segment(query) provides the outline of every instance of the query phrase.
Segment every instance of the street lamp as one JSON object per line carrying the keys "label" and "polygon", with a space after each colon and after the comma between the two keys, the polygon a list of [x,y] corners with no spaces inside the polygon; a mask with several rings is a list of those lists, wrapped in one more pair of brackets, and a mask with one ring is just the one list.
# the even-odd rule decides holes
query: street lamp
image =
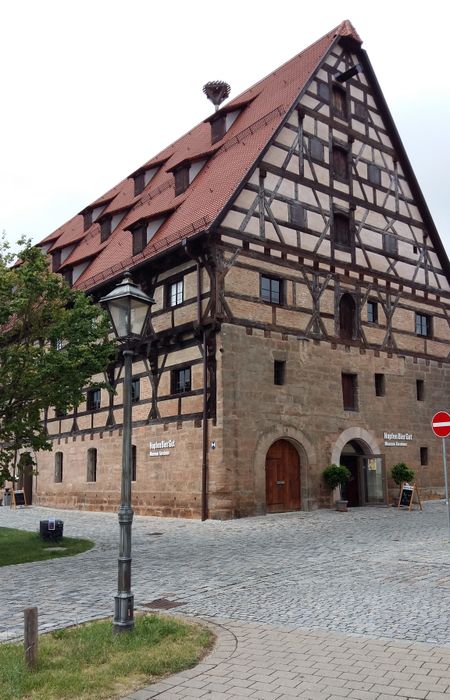
{"label": "street lamp", "polygon": [[150,309],[154,301],[137,286],[132,281],[130,273],[126,272],[122,281],[106,296],[100,299],[100,303],[108,310],[116,337],[120,342],[124,359],[122,462],[121,485],[121,501],[118,513],[120,536],[118,567],[118,590],[115,600],[113,625],[116,632],[132,630],[134,623],[134,597],[131,591],[131,538],[133,514],[131,503],[132,459],[132,360],[137,344],[142,340],[150,313]]}

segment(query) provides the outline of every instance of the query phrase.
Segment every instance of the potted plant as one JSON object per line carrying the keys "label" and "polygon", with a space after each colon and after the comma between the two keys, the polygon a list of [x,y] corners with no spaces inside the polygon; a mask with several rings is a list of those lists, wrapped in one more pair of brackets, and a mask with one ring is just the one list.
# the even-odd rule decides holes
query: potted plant
{"label": "potted plant", "polygon": [[[399,486],[401,492],[401,487],[404,482],[410,483],[414,480],[415,472],[404,463],[401,462],[394,465],[391,469],[391,477],[395,483]],[[398,504],[398,498],[397,501],[392,505],[397,506]],[[400,492],[398,497],[400,499]]]}
{"label": "potted plant", "polygon": [[336,501],[336,509],[341,512],[346,512],[347,510],[348,501],[341,499],[341,489],[347,484],[351,477],[351,472],[346,466],[333,464],[324,469],[323,478],[327,487],[332,491],[338,487],[340,490],[339,497]]}

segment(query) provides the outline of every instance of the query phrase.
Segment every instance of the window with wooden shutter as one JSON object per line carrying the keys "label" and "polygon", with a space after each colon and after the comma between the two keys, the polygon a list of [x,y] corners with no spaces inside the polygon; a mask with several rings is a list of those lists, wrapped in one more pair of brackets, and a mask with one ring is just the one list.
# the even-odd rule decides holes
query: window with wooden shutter
{"label": "window with wooden shutter", "polygon": [[175,185],[175,196],[179,195],[186,191],[189,186],[189,172],[190,168],[189,165],[185,165],[174,171]]}
{"label": "window with wooden shutter", "polygon": [[350,228],[350,220],[348,215],[341,213],[334,213],[333,218],[332,235],[335,244],[342,247],[350,248],[352,244],[352,240]]}
{"label": "window with wooden shutter", "polygon": [[63,480],[63,453],[59,451],[55,453],[54,478],[55,483],[61,483]]}
{"label": "window with wooden shutter", "polygon": [[97,478],[97,448],[89,448],[87,452],[87,482],[96,482]]}
{"label": "window with wooden shutter", "polygon": [[324,101],[329,101],[330,92],[329,91],[329,87],[326,83],[320,82],[318,82],[318,96]]}
{"label": "window with wooden shutter", "polygon": [[334,176],[341,179],[346,180],[348,179],[348,154],[346,149],[342,147],[333,144],[332,160],[333,164],[333,168]]}
{"label": "window with wooden shutter", "polygon": [[355,102],[355,111],[354,116],[359,120],[365,122],[367,119],[368,114],[365,105],[359,102]]}
{"label": "window with wooden shutter", "polygon": [[398,244],[396,236],[393,234],[387,233],[383,233],[383,249],[385,253],[392,254],[397,254],[398,250]]}
{"label": "window with wooden shutter", "polygon": [[347,119],[347,110],[346,93],[345,89],[335,84],[332,89],[332,100],[333,112],[334,116],[338,117],[342,119]]}
{"label": "window with wooden shutter", "polygon": [[381,185],[381,171],[379,167],[377,165],[373,164],[369,164],[368,167],[368,178],[371,183],[375,185]]}
{"label": "window with wooden shutter", "polygon": [[357,375],[351,374],[342,373],[342,384],[343,404],[344,410],[357,410]]}
{"label": "window with wooden shutter", "polygon": [[352,340],[354,337],[356,322],[355,324],[356,309],[356,305],[352,295],[346,293],[341,297],[339,305],[339,318],[340,338],[347,340]]}

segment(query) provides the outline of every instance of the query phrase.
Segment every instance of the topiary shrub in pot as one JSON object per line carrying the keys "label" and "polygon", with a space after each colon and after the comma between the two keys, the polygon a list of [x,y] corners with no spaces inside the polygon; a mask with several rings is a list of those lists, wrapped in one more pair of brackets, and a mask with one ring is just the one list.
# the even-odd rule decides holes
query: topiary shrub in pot
{"label": "topiary shrub in pot", "polygon": [[[333,464],[324,469],[323,478],[327,487],[332,491],[337,487],[341,488],[347,484],[351,477],[351,472],[346,466]],[[339,498],[336,502],[336,509],[342,512],[346,512],[348,502]]]}
{"label": "topiary shrub in pot", "polygon": [[[391,471],[391,477],[395,483],[399,486],[400,490],[403,482],[407,482],[409,483],[413,481],[415,474],[415,472],[404,463],[400,462],[392,466]],[[398,499],[393,505],[398,505]]]}

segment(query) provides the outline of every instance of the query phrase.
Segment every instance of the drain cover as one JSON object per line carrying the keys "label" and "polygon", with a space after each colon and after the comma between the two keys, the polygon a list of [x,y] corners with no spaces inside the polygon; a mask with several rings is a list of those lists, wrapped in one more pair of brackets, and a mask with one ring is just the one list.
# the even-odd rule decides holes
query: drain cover
{"label": "drain cover", "polygon": [[165,598],[159,598],[147,603],[142,605],[142,607],[165,610],[177,607],[186,604],[184,601],[171,601]]}

